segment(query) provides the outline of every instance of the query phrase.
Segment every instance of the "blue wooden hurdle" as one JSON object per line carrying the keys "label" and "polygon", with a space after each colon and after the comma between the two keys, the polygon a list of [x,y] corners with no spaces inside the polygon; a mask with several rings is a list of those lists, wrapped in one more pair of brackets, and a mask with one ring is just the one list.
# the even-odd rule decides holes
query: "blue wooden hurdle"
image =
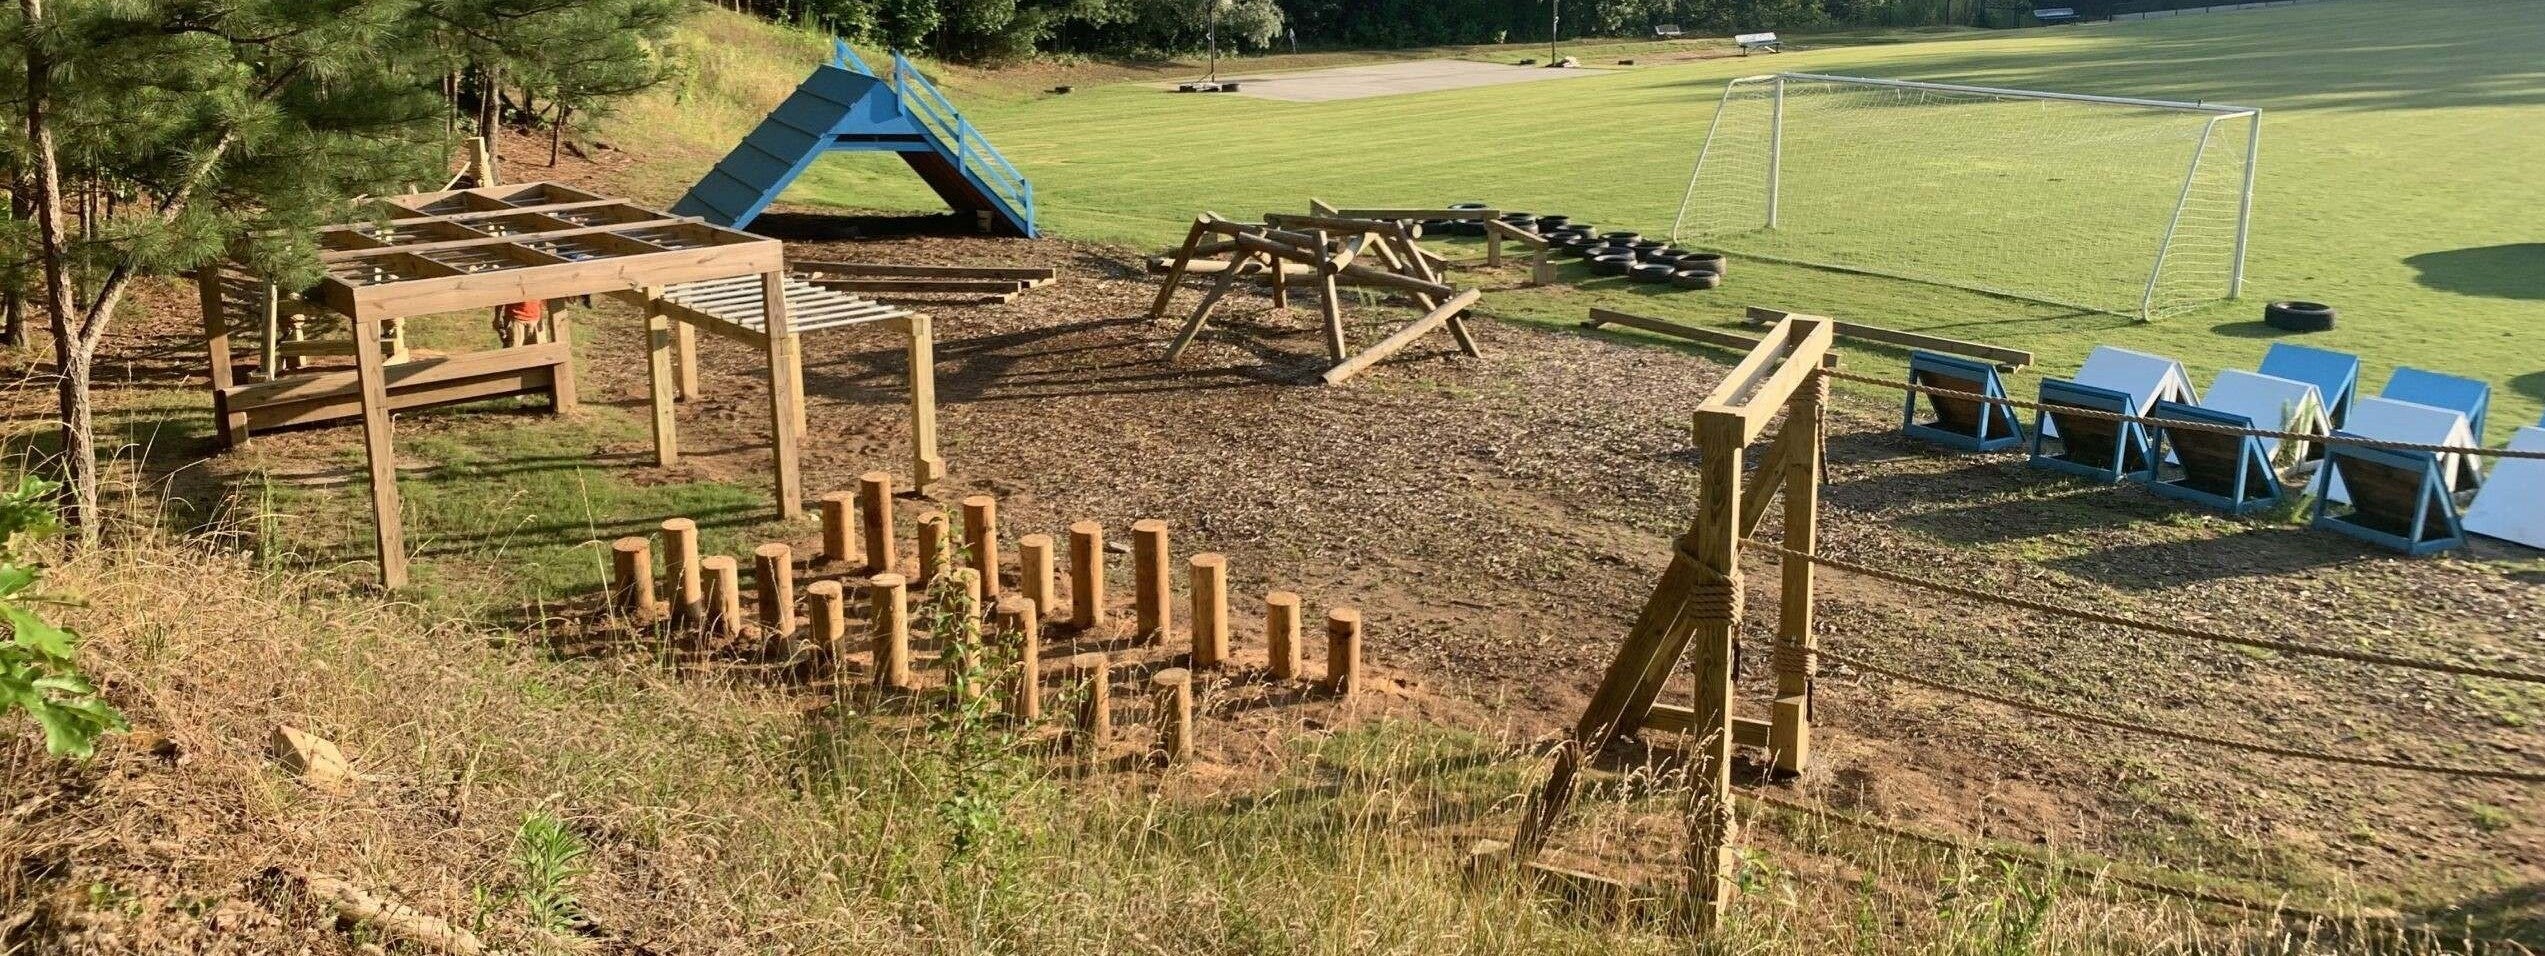
{"label": "blue wooden hurdle", "polygon": [[2326,415],[2336,429],[2346,423],[2353,399],[2356,395],[2361,363],[2357,356],[2336,351],[2281,342],[2270,345],[2257,369],[2258,373],[2307,383],[2316,387]]}
{"label": "blue wooden hurdle", "polygon": [[2491,394],[2490,384],[2482,381],[2410,367],[2397,367],[2378,396],[2456,411],[2466,416],[2470,432],[2479,443],[2484,438],[2485,421]]}
{"label": "blue wooden hurdle", "polygon": [[[2038,402],[2045,407],[2036,411],[2030,445],[2030,464],[2108,483],[2147,475],[2156,465],[2146,428],[2138,421],[2113,421],[2061,415],[2052,408],[2059,406],[2124,415],[2136,415],[2136,401],[2125,392],[2056,379],[2042,381]],[[2057,455],[2045,454],[2045,426],[2056,427],[2061,449]]]}
{"label": "blue wooden hurdle", "polygon": [[[1935,414],[1934,420],[1922,422],[1917,419],[1920,392],[1912,389],[1905,394],[1902,431],[1906,435],[1969,451],[1993,451],[2017,445],[2024,437],[2014,410],[2006,405],[1944,395],[1925,395]],[[1995,399],[2008,397],[1996,367],[1986,362],[1923,351],[1911,351],[1907,376],[1910,384],[1986,395]]]}
{"label": "blue wooden hurdle", "polygon": [[2148,416],[2155,421],[2152,429],[2157,447],[2169,449],[2182,474],[2169,477],[2163,464],[2149,470],[2145,478],[2148,490],[2162,496],[2191,501],[2239,514],[2276,505],[2285,499],[2283,489],[2259,436],[2167,427],[2166,420],[2248,429],[2256,427],[2249,416],[2169,401],[2159,401]]}
{"label": "blue wooden hurdle", "polygon": [[2318,495],[2310,525],[2418,556],[2463,545],[2466,541],[2460,515],[2441,475],[2435,452],[2390,450],[2336,443],[2328,445],[2322,468],[2338,472],[2352,502],[2347,510],[2338,514],[2328,497]]}

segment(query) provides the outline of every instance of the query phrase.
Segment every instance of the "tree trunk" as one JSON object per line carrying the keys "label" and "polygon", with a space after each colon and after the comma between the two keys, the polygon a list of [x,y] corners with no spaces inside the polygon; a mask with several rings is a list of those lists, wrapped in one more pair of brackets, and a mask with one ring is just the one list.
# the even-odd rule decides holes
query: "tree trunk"
{"label": "tree trunk", "polygon": [[43,34],[48,27],[42,0],[20,0],[22,18],[31,41],[25,45],[26,82],[23,109],[32,167],[31,207],[38,227],[41,260],[60,383],[58,388],[63,444],[58,466],[70,494],[63,518],[77,528],[84,543],[96,541],[99,485],[89,387],[91,348],[82,348],[76,325],[76,291],[69,270],[61,177],[56,146],[49,122],[51,55]]}
{"label": "tree trunk", "polygon": [[558,166],[562,138],[570,112],[570,108],[561,102],[557,107],[557,114],[552,123],[550,150],[547,165],[551,168]]}

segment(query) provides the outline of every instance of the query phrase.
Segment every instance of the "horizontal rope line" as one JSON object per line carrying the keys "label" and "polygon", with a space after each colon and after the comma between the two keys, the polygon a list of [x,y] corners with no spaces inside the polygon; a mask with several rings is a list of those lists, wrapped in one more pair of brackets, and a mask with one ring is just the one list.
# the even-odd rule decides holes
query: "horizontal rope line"
{"label": "horizontal rope line", "polygon": [[1970,588],[1810,552],[1804,552],[1752,539],[1744,539],[1745,545],[1813,564],[1987,603],[2192,639],[2351,662],[2534,684],[2545,684],[2545,673],[2427,660],[2237,635],[2156,621],[2074,608]]}
{"label": "horizontal rope line", "polygon": [[2313,761],[2449,776],[2533,783],[2545,781],[2545,772],[2454,766],[2354,756],[2217,737],[2062,709],[1927,678],[1823,649],[1814,650],[1819,657],[1882,676],[2031,713],[2140,734],[2224,748]]}
{"label": "horizontal rope line", "polygon": [[2545,450],[2528,451],[2478,446],[2454,446],[2382,440],[2344,434],[2323,434],[2228,426],[2209,423],[2121,414],[2065,405],[2053,405],[1872,377],[1860,374],[1823,369],[1818,374],[1848,381],[2029,410],[2047,410],[2062,416],[2120,422],[2133,422],[2174,430],[2186,430],[2385,449],[2521,459],[2545,460]]}

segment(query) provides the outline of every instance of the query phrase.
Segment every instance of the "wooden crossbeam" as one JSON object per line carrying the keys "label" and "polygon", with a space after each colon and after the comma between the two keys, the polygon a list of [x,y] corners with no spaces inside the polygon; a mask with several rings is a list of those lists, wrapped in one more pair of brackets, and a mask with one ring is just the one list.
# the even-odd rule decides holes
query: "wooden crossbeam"
{"label": "wooden crossbeam", "polygon": [[1662,319],[1640,316],[1592,306],[1583,327],[1596,329],[1608,325],[1618,325],[1707,344],[1747,351],[1760,345],[1760,338],[1715,329],[1681,324]]}
{"label": "wooden crossbeam", "polygon": [[[1965,356],[1996,363],[2001,372],[2013,372],[2033,363],[2033,354],[2026,351],[1943,337],[1828,319],[1838,337]],[[1788,317],[1802,314],[1753,306],[1746,309],[1745,320],[1754,325],[1771,326]]]}
{"label": "wooden crossbeam", "polygon": [[1339,384],[1400,350],[1422,336],[1444,325],[1481,297],[1481,290],[1469,289],[1450,298],[1423,316],[1360,353],[1337,364],[1321,375],[1328,385]]}
{"label": "wooden crossbeam", "polygon": [[789,259],[789,269],[799,273],[812,273],[847,278],[888,278],[1003,280],[1040,283],[1055,280],[1058,274],[1056,269],[1033,267],[916,265],[798,260]]}

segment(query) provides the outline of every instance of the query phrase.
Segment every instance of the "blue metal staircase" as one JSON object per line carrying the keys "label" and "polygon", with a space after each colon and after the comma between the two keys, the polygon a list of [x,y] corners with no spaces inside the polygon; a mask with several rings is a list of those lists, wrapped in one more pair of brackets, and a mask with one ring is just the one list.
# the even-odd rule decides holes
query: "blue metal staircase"
{"label": "blue metal staircase", "polygon": [[992,222],[1015,234],[1030,237],[1037,235],[1032,184],[904,57],[894,52],[890,74],[879,77],[843,42],[835,42],[834,60],[820,67],[673,207],[674,213],[698,216],[720,225],[744,229],[825,151],[884,151],[898,153],[954,210],[990,213]]}

